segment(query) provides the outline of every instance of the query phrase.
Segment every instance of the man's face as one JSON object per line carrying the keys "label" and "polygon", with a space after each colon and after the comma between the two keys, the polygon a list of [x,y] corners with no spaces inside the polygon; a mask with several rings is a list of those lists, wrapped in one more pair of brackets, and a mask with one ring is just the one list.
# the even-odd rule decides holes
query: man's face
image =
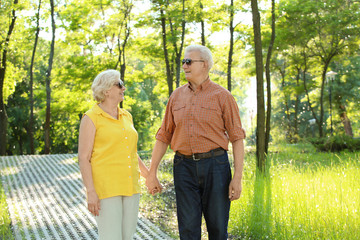
{"label": "man's face", "polygon": [[[184,56],[185,62],[182,66],[185,74],[186,79],[189,81],[193,81],[202,80],[204,73],[206,73],[205,64],[204,60],[200,58],[200,53],[197,51],[193,51],[191,52],[187,52]],[[190,64],[186,62],[190,62],[188,60],[191,60]]]}

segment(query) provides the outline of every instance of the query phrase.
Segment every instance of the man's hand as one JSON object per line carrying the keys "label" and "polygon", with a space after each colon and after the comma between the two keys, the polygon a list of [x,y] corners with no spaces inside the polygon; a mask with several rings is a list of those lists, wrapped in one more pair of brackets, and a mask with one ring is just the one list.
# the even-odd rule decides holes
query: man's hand
{"label": "man's hand", "polygon": [[230,183],[229,186],[229,197],[230,201],[233,201],[239,199],[242,191],[242,184],[241,179],[235,178],[233,178]]}
{"label": "man's hand", "polygon": [[239,199],[242,191],[242,174],[244,166],[244,147],[243,138],[232,143],[233,147],[234,163],[234,175],[232,181],[230,182],[229,189],[229,197],[230,201],[231,201]]}
{"label": "man's hand", "polygon": [[148,189],[148,192],[154,196],[157,193],[161,193],[161,192],[163,188],[160,183],[158,179],[155,174],[149,173],[148,177],[146,179],[146,185]]}

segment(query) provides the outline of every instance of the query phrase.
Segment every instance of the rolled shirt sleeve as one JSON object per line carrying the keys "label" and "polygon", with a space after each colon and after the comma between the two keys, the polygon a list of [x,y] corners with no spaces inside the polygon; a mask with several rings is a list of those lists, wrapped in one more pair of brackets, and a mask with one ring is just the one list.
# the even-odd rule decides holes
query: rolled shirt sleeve
{"label": "rolled shirt sleeve", "polygon": [[245,139],[246,138],[246,134],[245,130],[242,126],[242,125],[239,113],[239,109],[237,104],[233,96],[230,93],[226,95],[225,101],[223,105],[223,117],[226,131],[229,137],[230,142],[234,142],[241,139]]}
{"label": "rolled shirt sleeve", "polygon": [[167,144],[170,144],[172,139],[173,134],[175,129],[175,125],[173,116],[172,111],[172,106],[173,98],[170,96],[169,102],[167,104],[164,118],[161,126],[158,130],[155,137],[158,140]]}

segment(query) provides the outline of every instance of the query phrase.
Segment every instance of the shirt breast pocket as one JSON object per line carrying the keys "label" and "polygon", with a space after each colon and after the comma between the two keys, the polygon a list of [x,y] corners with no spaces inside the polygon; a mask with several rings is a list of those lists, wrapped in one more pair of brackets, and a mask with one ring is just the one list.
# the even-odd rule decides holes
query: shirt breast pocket
{"label": "shirt breast pocket", "polygon": [[219,122],[222,118],[221,117],[221,109],[218,107],[216,103],[205,103],[200,106],[200,112],[199,117],[200,121],[205,122],[210,122],[214,124]]}
{"label": "shirt breast pocket", "polygon": [[184,104],[177,104],[179,105],[175,105],[173,109],[174,121],[176,125],[180,125],[185,119],[185,113],[186,105]]}

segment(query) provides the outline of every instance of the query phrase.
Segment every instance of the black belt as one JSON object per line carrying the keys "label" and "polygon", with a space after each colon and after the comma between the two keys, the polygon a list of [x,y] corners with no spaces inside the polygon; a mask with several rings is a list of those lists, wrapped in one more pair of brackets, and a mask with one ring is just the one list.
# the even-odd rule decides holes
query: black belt
{"label": "black belt", "polygon": [[195,161],[199,161],[200,159],[209,158],[214,156],[214,157],[222,155],[226,152],[223,148],[217,148],[205,153],[197,153],[190,155],[184,155],[180,153],[177,150],[176,155],[182,157],[189,159],[193,159]]}

